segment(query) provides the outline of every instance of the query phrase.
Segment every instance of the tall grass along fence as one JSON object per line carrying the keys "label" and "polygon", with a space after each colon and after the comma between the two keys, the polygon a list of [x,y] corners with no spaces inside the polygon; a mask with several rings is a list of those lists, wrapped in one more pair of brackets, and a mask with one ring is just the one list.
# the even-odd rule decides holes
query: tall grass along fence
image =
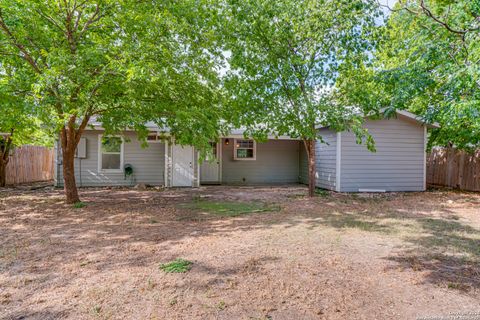
{"label": "tall grass along fence", "polygon": [[468,191],[480,191],[480,149],[475,152],[469,153],[451,148],[434,148],[431,153],[427,156],[427,184],[431,186],[441,186],[455,188]]}
{"label": "tall grass along fence", "polygon": [[53,148],[26,145],[21,147],[15,148],[6,169],[6,181],[7,185],[53,180],[54,174],[54,153]]}

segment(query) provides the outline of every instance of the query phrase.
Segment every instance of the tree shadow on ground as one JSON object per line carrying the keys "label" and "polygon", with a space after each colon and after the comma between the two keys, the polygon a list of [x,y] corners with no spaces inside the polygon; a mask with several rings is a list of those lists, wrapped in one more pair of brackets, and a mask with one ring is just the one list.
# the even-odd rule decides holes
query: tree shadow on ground
{"label": "tree shadow on ground", "polygon": [[0,315],[0,320],[20,320],[33,319],[52,320],[61,319],[67,317],[67,312],[61,311],[50,311],[46,310],[40,311],[21,310],[14,313],[4,317]]}
{"label": "tree shadow on ground", "polygon": [[410,211],[400,208],[383,207],[384,204],[377,199],[369,203],[375,202],[375,206],[366,209],[360,206],[357,211],[341,212],[335,211],[322,214],[311,221],[312,228],[318,225],[332,227],[339,230],[346,229],[356,229],[364,231],[397,236],[409,244],[408,248],[385,259],[398,263],[392,268],[409,269],[425,272],[423,282],[461,290],[480,290],[480,230],[461,222],[459,217],[453,211],[436,204],[432,203],[423,208]]}
{"label": "tree shadow on ground", "polygon": [[405,240],[415,246],[417,250],[408,250],[396,256],[389,257],[390,260],[398,262],[402,268],[408,267],[418,271],[427,271],[424,281],[455,289],[466,290],[472,289],[476,290],[480,289],[480,231],[467,225],[462,224],[456,221],[441,219],[424,218],[416,220],[421,226],[425,233],[413,236],[408,236]]}
{"label": "tree shadow on ground", "polygon": [[[208,235],[229,236],[232,232],[268,229],[278,226],[289,228],[302,225],[312,229],[327,227],[340,230],[351,229],[377,233],[386,236],[399,236],[410,244],[410,248],[386,259],[396,262],[396,267],[427,271],[424,281],[457,289],[480,288],[480,239],[479,230],[460,222],[455,212],[438,204],[439,197],[409,206],[402,205],[401,199],[405,198],[409,204],[416,195],[399,194],[369,199],[339,194],[329,194],[312,200],[296,196],[306,191],[305,187],[271,188],[233,188],[221,187],[196,190],[142,191],[130,190],[82,189],[82,198],[88,205],[80,210],[64,205],[61,192],[54,190],[23,192],[0,195],[0,273],[7,281],[6,285],[19,281],[29,281],[33,288],[46,288],[52,283],[67,285],[75,278],[62,276],[62,269],[82,269],[100,271],[115,271],[123,267],[141,267],[175,259],[170,249],[175,244]],[[178,205],[195,201],[200,197],[205,199],[237,201],[266,201],[279,204],[283,209],[278,212],[264,212],[233,218],[207,215]],[[213,269],[198,262],[193,270],[223,277],[239,271]]]}

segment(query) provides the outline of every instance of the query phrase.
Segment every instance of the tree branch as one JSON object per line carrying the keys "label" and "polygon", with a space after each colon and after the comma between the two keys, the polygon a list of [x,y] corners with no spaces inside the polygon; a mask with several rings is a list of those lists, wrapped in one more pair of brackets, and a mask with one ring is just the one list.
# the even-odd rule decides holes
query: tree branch
{"label": "tree branch", "polygon": [[[435,22],[443,27],[450,32],[458,35],[464,39],[465,35],[470,32],[475,32],[480,30],[480,26],[474,28],[458,29],[455,28],[439,17],[433,14],[432,10],[428,8],[426,4],[425,5],[425,0],[420,0],[419,7],[420,11],[416,11],[411,9],[407,4],[405,4],[403,0],[400,0],[397,2],[403,6],[398,9],[395,9],[387,5],[380,3],[380,0],[377,0],[378,5],[386,8],[392,12],[397,12],[405,10],[410,13],[416,15],[420,15],[423,11],[423,14],[431,19]],[[447,18],[450,12],[450,7],[447,12],[446,16]],[[474,21],[479,19],[477,17]]]}
{"label": "tree branch", "polygon": [[92,24],[100,20],[100,19],[104,16],[100,14],[100,7],[97,2],[95,11],[93,14],[87,21],[80,32],[80,37],[87,31],[91,24]]}
{"label": "tree branch", "polygon": [[40,74],[42,73],[36,62],[26,48],[20,43],[18,41],[6,24],[3,17],[3,13],[1,9],[0,10],[0,29],[10,38],[11,44],[18,48],[22,54],[22,58],[28,62],[32,67],[35,71],[35,72]]}

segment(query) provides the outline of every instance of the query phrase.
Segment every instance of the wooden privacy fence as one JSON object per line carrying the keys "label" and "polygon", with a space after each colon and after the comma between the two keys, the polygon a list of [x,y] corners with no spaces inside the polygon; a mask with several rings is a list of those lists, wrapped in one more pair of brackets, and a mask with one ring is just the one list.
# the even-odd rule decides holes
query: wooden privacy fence
{"label": "wooden privacy fence", "polygon": [[427,184],[431,186],[444,186],[469,191],[480,191],[480,150],[470,153],[450,148],[434,148],[431,153],[427,156]]}
{"label": "wooden privacy fence", "polygon": [[27,145],[21,147],[15,148],[6,169],[6,181],[7,185],[53,180],[54,168],[54,152],[53,148],[49,148],[38,146],[31,146]]}

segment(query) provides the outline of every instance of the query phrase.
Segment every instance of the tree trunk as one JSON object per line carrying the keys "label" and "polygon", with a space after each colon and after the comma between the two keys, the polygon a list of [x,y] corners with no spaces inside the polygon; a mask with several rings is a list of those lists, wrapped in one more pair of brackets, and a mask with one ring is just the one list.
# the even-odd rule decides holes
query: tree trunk
{"label": "tree trunk", "polygon": [[308,193],[309,197],[314,197],[315,195],[316,181],[315,173],[316,169],[315,152],[315,140],[309,139],[303,141],[306,149],[308,160]]}
{"label": "tree trunk", "polygon": [[[72,204],[80,201],[76,184],[75,174],[74,170],[75,152],[84,127],[85,118],[82,122],[82,129],[76,130],[75,126],[76,122],[76,116],[72,115],[64,127],[62,127],[60,134],[61,147],[62,151],[63,171],[64,188],[66,199],[66,203]],[[87,117],[86,121],[88,121]]]}
{"label": "tree trunk", "polygon": [[9,161],[10,151],[12,147],[12,140],[13,130],[11,130],[11,134],[5,138],[1,138],[0,143],[1,141],[0,148],[0,187],[5,187],[6,185],[6,167]]}
{"label": "tree trunk", "polygon": [[71,204],[78,202],[80,202],[80,200],[76,183],[74,168],[75,154],[76,146],[72,143],[67,143],[66,148],[62,148],[63,170],[64,189],[66,197],[66,203]]}
{"label": "tree trunk", "polygon": [[80,200],[77,189],[74,168],[75,158],[75,153],[76,149],[84,130],[87,125],[90,118],[90,114],[86,114],[77,129],[76,124],[77,117],[74,115],[70,116],[66,125],[61,129],[60,136],[61,145],[62,149],[63,169],[64,189],[66,197],[66,203],[71,204],[81,201]]}
{"label": "tree trunk", "polygon": [[7,163],[1,159],[0,160],[0,187],[5,187],[6,185],[6,167]]}

